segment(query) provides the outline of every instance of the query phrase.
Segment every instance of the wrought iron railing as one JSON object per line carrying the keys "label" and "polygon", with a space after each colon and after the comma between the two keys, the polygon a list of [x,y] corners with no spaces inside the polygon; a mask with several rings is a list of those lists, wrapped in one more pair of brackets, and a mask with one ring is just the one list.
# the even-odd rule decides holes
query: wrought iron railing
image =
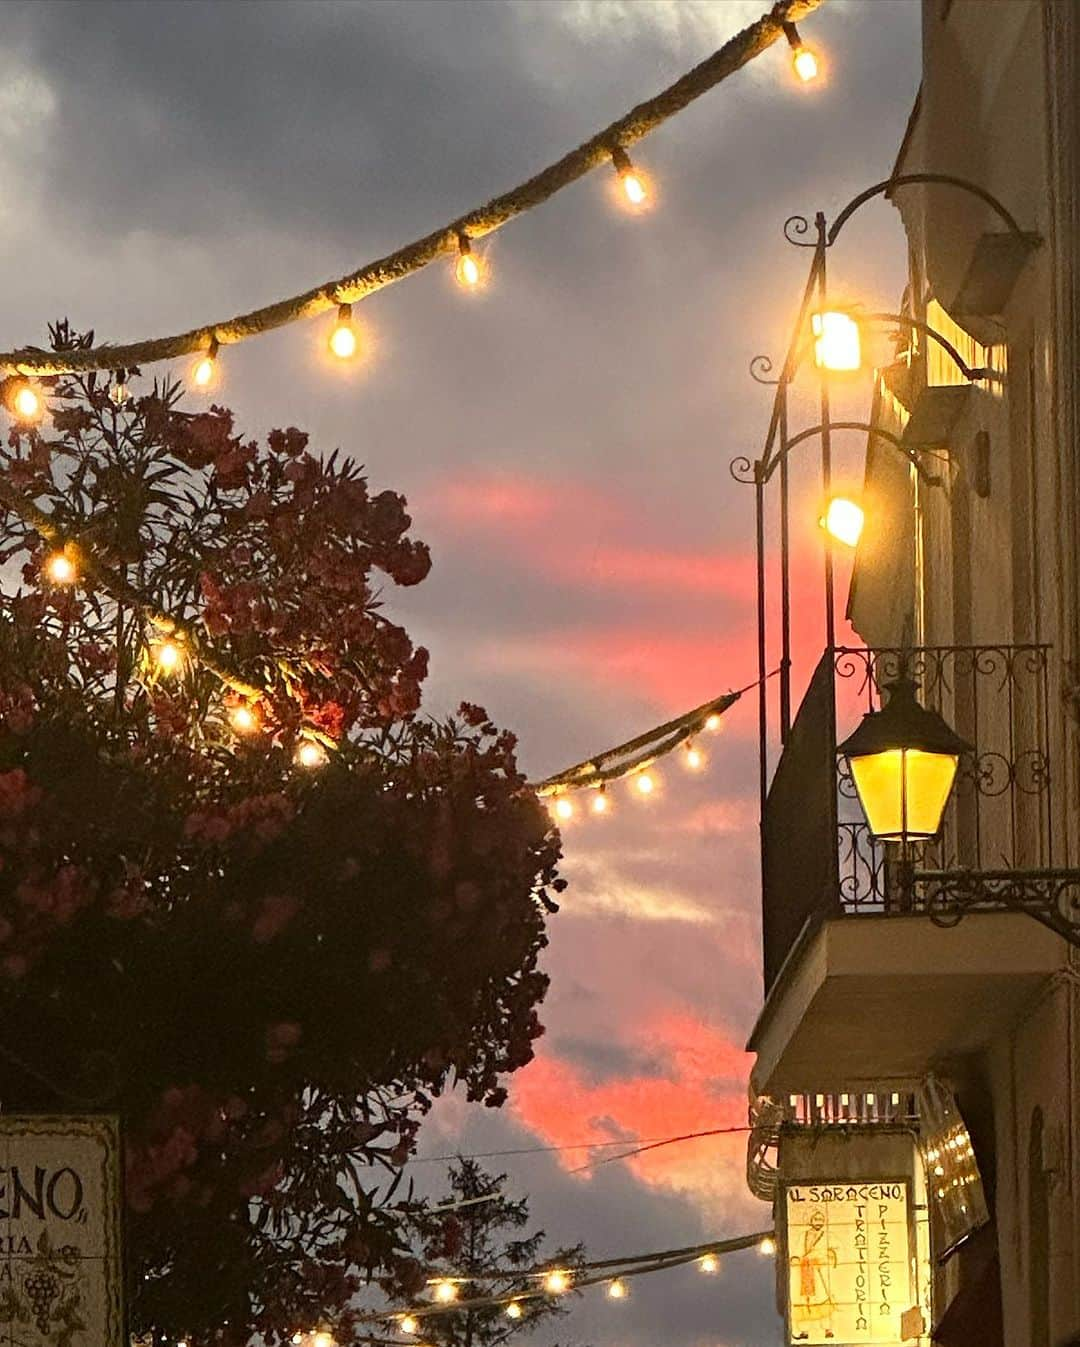
{"label": "wrought iron railing", "polygon": [[[828,915],[890,915],[922,910],[940,921],[956,917],[956,875],[984,878],[968,884],[961,910],[1017,907],[1014,876],[1050,874],[1055,863],[1048,715],[1050,649],[1045,644],[871,649],[847,647],[824,652],[787,739],[767,798],[762,830],[764,963],[766,987],[771,987],[800,932]],[[939,712],[975,748],[961,763],[939,837],[900,856],[896,847],[875,842],[863,820],[847,766],[835,746],[864,712],[881,706],[882,690],[903,674],[917,682],[921,701]],[[1058,901],[1075,905],[1077,896],[1069,889]]]}

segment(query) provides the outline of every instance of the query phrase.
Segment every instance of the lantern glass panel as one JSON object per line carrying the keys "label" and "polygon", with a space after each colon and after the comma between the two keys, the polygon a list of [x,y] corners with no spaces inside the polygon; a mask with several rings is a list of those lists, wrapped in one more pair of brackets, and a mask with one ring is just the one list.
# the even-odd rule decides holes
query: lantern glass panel
{"label": "lantern glass panel", "polygon": [[850,757],[850,765],[857,792],[872,833],[881,840],[900,841],[920,841],[934,837],[939,831],[943,814],[958,768],[958,755],[897,748],[874,754]]}

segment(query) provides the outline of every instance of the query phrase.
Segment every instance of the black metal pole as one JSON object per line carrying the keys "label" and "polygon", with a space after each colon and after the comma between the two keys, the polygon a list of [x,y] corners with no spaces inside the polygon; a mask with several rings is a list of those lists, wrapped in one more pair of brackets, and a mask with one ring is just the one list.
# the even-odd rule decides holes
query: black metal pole
{"label": "black metal pole", "polygon": [[779,434],[781,459],[780,466],[780,540],[781,562],[781,622],[780,699],[780,733],[782,745],[786,744],[791,726],[791,700],[790,569],[789,528],[789,480],[787,382],[782,373],[779,391],[780,403]]}
{"label": "black metal pole", "polygon": [[759,729],[759,773],[760,819],[764,824],[768,785],[768,719],[766,673],[766,609],[764,531],[764,478],[763,467],[760,461],[754,464],[757,586],[758,686]]}
{"label": "black metal pole", "polygon": [[[822,479],[826,510],[831,492],[831,444],[829,379],[827,370],[822,368],[820,373],[821,431],[821,457]],[[831,651],[835,645],[834,571],[832,539],[827,527],[824,531],[825,608],[826,646]],[[827,305],[827,271],[825,253],[827,245],[827,228],[824,214],[819,211],[815,218],[820,252],[820,263],[818,271],[818,288],[819,312],[824,313]]]}

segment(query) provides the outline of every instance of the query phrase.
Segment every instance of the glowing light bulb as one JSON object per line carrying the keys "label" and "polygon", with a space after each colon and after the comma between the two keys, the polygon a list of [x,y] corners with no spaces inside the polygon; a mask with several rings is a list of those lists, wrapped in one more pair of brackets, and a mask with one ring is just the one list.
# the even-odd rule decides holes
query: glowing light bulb
{"label": "glowing light bulb", "polygon": [[636,788],[639,794],[643,797],[648,797],[655,791],[655,781],[652,775],[643,771],[637,775],[635,779]]}
{"label": "glowing light bulb", "polygon": [[647,197],[647,192],[643,183],[636,173],[631,172],[622,175],[622,184],[624,192],[630,204],[635,206],[643,204]]}
{"label": "glowing light bulb", "polygon": [[12,400],[13,410],[20,420],[26,423],[35,423],[42,418],[44,411],[43,402],[36,389],[29,383],[23,383],[17,389]]}
{"label": "glowing light bulb", "polygon": [[466,235],[460,234],[458,240],[459,254],[455,270],[455,275],[459,285],[467,289],[475,289],[479,287],[483,278],[483,268],[480,260],[472,251],[470,241]]}
{"label": "glowing light bulb", "polygon": [[811,314],[811,327],[814,340],[814,354],[817,367],[834,372],[849,372],[858,370],[861,365],[861,344],[858,324],[848,313],[837,311],[828,311]]}
{"label": "glowing light bulb", "polygon": [[815,53],[809,48],[801,45],[794,50],[792,62],[794,70],[801,81],[808,83],[816,79],[819,73],[818,61]]}
{"label": "glowing light bulb", "polygon": [[722,718],[720,714],[714,712],[707,717],[704,723],[705,730],[712,733],[718,732],[722,727]]}
{"label": "glowing light bulb", "polygon": [[313,740],[305,739],[300,744],[296,752],[296,761],[300,766],[311,769],[324,765],[327,760],[327,754],[322,745]]}
{"label": "glowing light bulb", "polygon": [[623,1280],[616,1278],[610,1282],[607,1291],[608,1297],[612,1299],[623,1299],[627,1297],[628,1292],[626,1284]]}
{"label": "glowing light bulb", "polygon": [[544,1289],[551,1294],[561,1294],[567,1291],[570,1285],[570,1276],[563,1270],[553,1270],[547,1274],[544,1280]]}
{"label": "glowing light bulb", "polygon": [[556,815],[560,820],[567,821],[571,819],[574,815],[574,807],[572,801],[566,797],[560,797],[555,800],[554,810]]}
{"label": "glowing light bulb", "polygon": [[417,1333],[419,1326],[418,1321],[414,1315],[406,1314],[400,1318],[399,1324],[401,1331],[405,1333],[412,1334]]}
{"label": "glowing light bulb", "polygon": [[339,305],[337,321],[330,335],[328,345],[333,355],[343,360],[352,358],[358,351],[358,339],[352,319],[352,305],[345,303]]}
{"label": "glowing light bulb", "polygon": [[217,364],[218,342],[214,337],[210,343],[207,353],[198,360],[193,369],[192,374],[193,381],[199,388],[207,388],[215,381],[217,373]]}
{"label": "glowing light bulb", "polygon": [[776,1254],[776,1245],[773,1238],[767,1236],[758,1243],[758,1252],[763,1256],[771,1256]]}
{"label": "glowing light bulb", "polygon": [[688,745],[684,758],[686,767],[690,770],[694,771],[699,770],[705,765],[705,757],[701,750],[692,745]]}
{"label": "glowing light bulb", "polygon": [[180,667],[183,661],[183,655],[179,646],[170,640],[156,644],[153,648],[153,658],[159,670],[166,675],[176,672]]}
{"label": "glowing light bulb", "polygon": [[291,1340],[294,1347],[299,1347],[303,1340],[303,1334],[299,1331],[294,1333]]}
{"label": "glowing light bulb", "polygon": [[331,1333],[324,1331],[318,1331],[313,1338],[313,1347],[335,1347],[334,1339]]}
{"label": "glowing light bulb", "polygon": [[450,1304],[458,1298],[458,1290],[457,1286],[453,1281],[447,1280],[442,1280],[435,1283],[434,1288],[434,1296],[437,1301],[444,1304]]}
{"label": "glowing light bulb", "polygon": [[592,813],[599,815],[606,814],[609,810],[609,802],[605,791],[601,788],[596,793],[591,804]]}
{"label": "glowing light bulb", "polygon": [[634,207],[640,206],[647,200],[648,192],[644,177],[633,165],[627,152],[620,146],[616,146],[611,152],[612,164],[620,181],[623,193],[628,204]]}
{"label": "glowing light bulb", "polygon": [[50,555],[45,564],[45,573],[50,582],[57,585],[64,585],[73,583],[77,573],[75,564],[65,552],[59,551]]}
{"label": "glowing light bulb", "polygon": [[710,1252],[703,1255],[699,1261],[699,1267],[704,1273],[713,1274],[719,1271],[720,1265],[720,1261],[718,1257],[715,1253]]}
{"label": "glowing light bulb", "polygon": [[832,537],[850,547],[857,547],[865,522],[865,513],[861,506],[855,502],[843,497],[834,497],[829,503],[824,517],[821,522],[823,526]]}
{"label": "glowing light bulb", "polygon": [[256,712],[248,705],[241,704],[233,708],[230,713],[230,721],[234,730],[241,734],[247,734],[256,730],[259,725],[259,718]]}
{"label": "glowing light bulb", "polygon": [[126,374],[124,370],[117,370],[108,392],[109,399],[118,408],[123,406],[130,398],[130,391],[126,379]]}
{"label": "glowing light bulb", "polygon": [[516,1301],[512,1301],[506,1306],[505,1315],[512,1320],[519,1320],[522,1316],[523,1312],[521,1304]]}

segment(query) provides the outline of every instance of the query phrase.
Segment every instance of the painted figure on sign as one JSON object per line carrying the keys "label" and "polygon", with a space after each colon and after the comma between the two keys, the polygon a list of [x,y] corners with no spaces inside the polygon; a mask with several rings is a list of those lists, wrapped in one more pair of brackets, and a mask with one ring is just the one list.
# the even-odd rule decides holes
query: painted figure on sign
{"label": "painted figure on sign", "polygon": [[809,1339],[811,1326],[823,1328],[825,1339],[834,1337],[832,1321],[835,1304],[832,1297],[829,1270],[837,1266],[837,1250],[826,1243],[825,1217],[822,1210],[814,1210],[805,1229],[802,1255],[791,1255],[791,1316],[792,1338],[797,1341]]}

